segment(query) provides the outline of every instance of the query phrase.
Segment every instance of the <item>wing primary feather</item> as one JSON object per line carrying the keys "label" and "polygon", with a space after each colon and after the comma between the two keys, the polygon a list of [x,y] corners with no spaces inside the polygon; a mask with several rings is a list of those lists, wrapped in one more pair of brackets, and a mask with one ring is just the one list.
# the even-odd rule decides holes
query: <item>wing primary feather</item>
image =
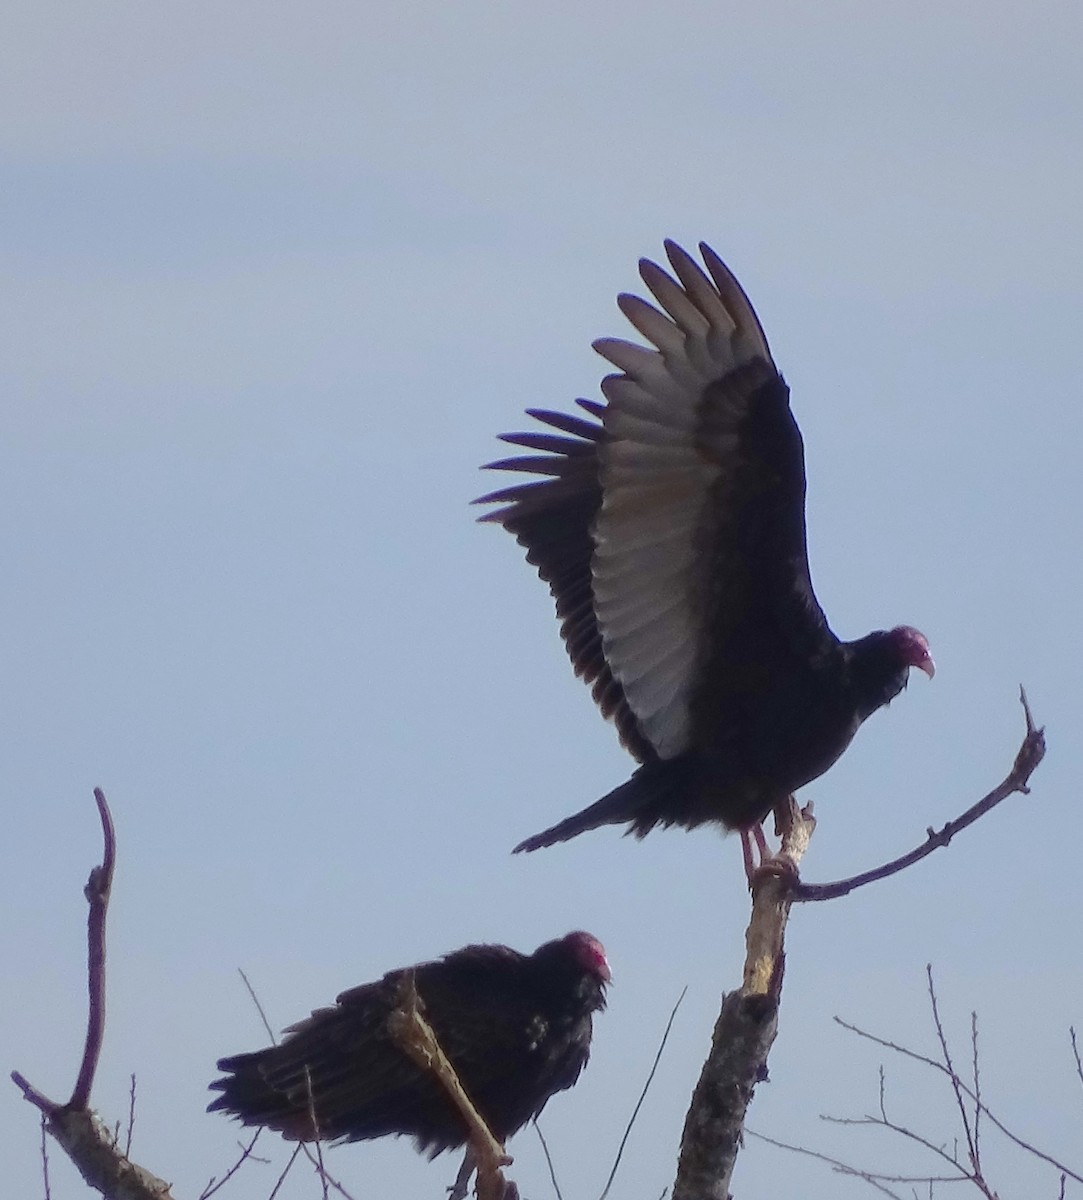
{"label": "wing primary feather", "polygon": [[677,325],[640,297],[629,293],[623,293],[618,296],[617,304],[620,310],[638,332],[642,335],[667,357],[685,358],[685,337]]}
{"label": "wing primary feather", "polygon": [[[604,431],[601,426],[573,415],[543,409],[529,408],[525,412],[533,418],[558,429],[593,442],[599,441]],[[575,402],[598,418],[604,411],[604,406],[597,405],[596,402],[580,399]]]}
{"label": "wing primary feather", "polygon": [[674,406],[663,402],[634,380],[623,374],[611,374],[604,377],[600,388],[612,406],[606,412],[611,412],[616,408],[669,427],[691,434],[697,426],[697,412],[693,406]]}
{"label": "wing primary feather", "polygon": [[675,243],[667,240],[665,246],[668,258],[681,284],[699,311],[703,314],[711,329],[728,337],[736,331],[737,323],[708,277],[698,263],[681,247]]}
{"label": "wing primary feather", "polygon": [[772,360],[766,337],[757,315],[746,294],[736,278],[715,251],[706,242],[701,242],[699,247],[705,263],[727,308],[730,312],[742,337],[771,363]]}
{"label": "wing primary feather", "polygon": [[568,463],[560,458],[529,456],[518,456],[493,461],[484,465],[484,469],[505,470],[551,476],[562,476],[568,471]]}
{"label": "wing primary feather", "polygon": [[659,266],[651,260],[645,258],[640,260],[639,267],[641,277],[653,296],[688,338],[704,338],[710,325],[708,317],[696,304],[692,297]]}
{"label": "wing primary feather", "polygon": [[519,432],[499,435],[499,440],[509,444],[570,457],[576,457],[595,453],[594,443],[542,432]]}

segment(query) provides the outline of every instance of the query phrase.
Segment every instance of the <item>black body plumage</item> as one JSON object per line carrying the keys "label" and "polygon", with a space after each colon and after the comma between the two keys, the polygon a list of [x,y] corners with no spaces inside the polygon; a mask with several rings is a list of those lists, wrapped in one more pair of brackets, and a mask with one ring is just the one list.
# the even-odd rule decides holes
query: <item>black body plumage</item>
{"label": "black body plumage", "polygon": [[609,970],[600,942],[579,931],[543,945],[529,956],[502,945],[473,945],[341,993],[333,1007],[320,1009],[289,1029],[282,1043],[260,1051],[223,1058],[217,1065],[226,1074],[210,1086],[221,1093],[209,1106],[209,1111],[226,1111],[249,1125],[266,1125],[292,1140],[335,1139],[353,1141],[407,1133],[430,1156],[465,1143],[466,1126],[434,1075],[418,1067],[393,1041],[386,1022],[401,1001],[402,977],[410,970],[426,1017],[477,1109],[501,1141],[539,1113],[553,1093],[572,1087],[589,1058],[593,1013],[604,1009]]}
{"label": "black body plumage", "polygon": [[594,347],[621,371],[602,380],[607,403],[577,402],[594,420],[534,409],[530,414],[556,432],[506,434],[503,440],[539,453],[489,464],[541,477],[488,494],[480,502],[500,505],[484,517],[514,533],[554,595],[567,651],[605,716],[613,718],[623,745],[642,763],[631,779],[586,809],[516,847],[530,851],[606,823],[625,823],[639,837],[658,824],[692,827],[708,821],[746,830],[839,759],[864,719],[903,690],[912,665],[932,674],[933,664],[924,635],[905,625],[846,643],[834,635],[813,591],[806,548],[804,449],[785,383],[775,366],[759,321],[736,279],[709,247],[701,246],[706,272],[679,246],[666,242],[672,274],[644,259],[639,270],[659,309],[634,296],[619,296],[620,309],[655,349],[607,338]]}

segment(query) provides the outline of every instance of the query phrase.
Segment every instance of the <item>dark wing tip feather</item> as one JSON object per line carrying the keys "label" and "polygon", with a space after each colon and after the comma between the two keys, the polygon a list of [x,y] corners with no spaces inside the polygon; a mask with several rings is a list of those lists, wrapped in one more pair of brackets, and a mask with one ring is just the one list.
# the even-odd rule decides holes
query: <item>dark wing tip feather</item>
{"label": "dark wing tip feather", "polygon": [[484,465],[483,469],[503,470],[549,476],[559,477],[565,473],[566,468],[559,457],[516,456],[492,461]]}
{"label": "dark wing tip feather", "polygon": [[[509,444],[552,454],[570,456],[594,453],[594,443],[579,437],[568,437],[542,432],[519,432],[498,435],[500,440]],[[490,469],[498,464],[489,463],[482,469]]]}
{"label": "dark wing tip feather", "polygon": [[[602,427],[593,422],[586,421],[574,415],[545,409],[529,408],[526,413],[536,420],[591,442],[599,442],[603,433]],[[579,399],[575,402],[596,417],[601,417],[605,407],[591,400]]]}

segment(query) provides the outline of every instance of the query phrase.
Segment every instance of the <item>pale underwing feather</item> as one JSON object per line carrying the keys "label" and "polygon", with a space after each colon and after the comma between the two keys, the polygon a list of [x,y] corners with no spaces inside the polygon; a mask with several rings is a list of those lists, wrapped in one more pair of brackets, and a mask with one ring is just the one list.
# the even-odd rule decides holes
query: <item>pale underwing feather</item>
{"label": "pale underwing feather", "polygon": [[673,406],[653,395],[641,385],[625,375],[607,375],[601,382],[601,389],[611,405],[616,401],[622,410],[666,426],[692,433],[697,428],[698,422],[696,410],[691,406]]}
{"label": "pale underwing feather", "polygon": [[[605,658],[644,734],[662,758],[687,749],[690,725],[689,698],[705,635],[700,598],[708,591],[706,574],[713,564],[699,554],[704,525],[711,520],[710,505],[719,501],[714,485],[729,474],[739,450],[739,426],[747,411],[747,394],[740,389],[714,389],[710,386],[758,357],[770,361],[766,341],[744,293],[728,271],[705,253],[708,274],[677,246],[665,244],[676,279],[650,260],[642,260],[639,273],[662,310],[635,296],[623,295],[618,302],[623,313],[655,350],[610,338],[595,343],[595,349],[623,373],[602,385],[609,403],[604,419],[606,440],[599,449],[604,500],[593,529],[595,545],[592,572],[596,616]],[[662,537],[656,516],[678,511],[682,515]],[[710,439],[703,445],[702,424],[709,403]],[[676,417],[677,436],[660,433]]]}
{"label": "pale underwing feather", "polygon": [[673,427],[636,413],[620,410],[611,414],[607,423],[607,432],[614,438],[663,445],[693,447],[693,436],[686,430]]}
{"label": "pale underwing feather", "polygon": [[667,358],[667,365],[671,365],[669,358],[685,358],[685,335],[675,323],[643,299],[633,294],[623,293],[618,297],[618,306],[630,323]]}

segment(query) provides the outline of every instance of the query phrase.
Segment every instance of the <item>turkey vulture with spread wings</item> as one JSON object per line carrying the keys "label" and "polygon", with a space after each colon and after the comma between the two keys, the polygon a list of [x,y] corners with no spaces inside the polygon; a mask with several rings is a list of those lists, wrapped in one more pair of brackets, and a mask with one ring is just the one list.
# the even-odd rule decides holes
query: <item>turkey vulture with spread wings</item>
{"label": "turkey vulture with spread wings", "polygon": [[513,532],[553,594],[567,651],[605,716],[614,719],[622,743],[641,764],[631,779],[585,809],[515,847],[532,851],[605,824],[625,823],[639,837],[658,824],[691,827],[710,821],[741,830],[748,864],[750,832],[764,849],[760,822],[797,789],[825,772],[845,750],[863,721],[903,690],[911,666],[934,675],[926,637],[905,625],[845,643],[833,633],[813,591],[806,552],[804,445],[789,406],[789,390],[774,364],[759,320],[736,279],[709,246],[700,244],[706,272],[679,245],[665,242],[673,276],[650,260],[640,260],[640,275],[659,307],[627,293],[617,299],[622,313],[654,349],[608,337],[593,347],[620,372],[601,381],[607,403],[577,401],[592,419],[533,409],[528,413],[552,430],[504,435],[503,441],[541,453],[501,460],[488,466],[544,477],[491,492],[478,502],[501,505],[484,517]]}
{"label": "turkey vulture with spread wings", "polygon": [[210,1085],[221,1094],[207,1108],[232,1113],[247,1125],[269,1126],[291,1140],[365,1140],[393,1134],[412,1134],[419,1148],[432,1156],[466,1142],[467,1126],[435,1075],[418,1067],[390,1037],[387,1018],[400,1005],[402,980],[412,970],[422,1010],[477,1110],[501,1143],[542,1110],[551,1095],[574,1085],[589,1057],[593,1013],[605,1008],[605,988],[611,977],[604,949],[594,936],[578,931],[542,945],[529,956],[502,945],[473,945],[341,993],[334,1007],[320,1009],[291,1028],[281,1044],[256,1052],[220,1059],[217,1067],[228,1074]]}

